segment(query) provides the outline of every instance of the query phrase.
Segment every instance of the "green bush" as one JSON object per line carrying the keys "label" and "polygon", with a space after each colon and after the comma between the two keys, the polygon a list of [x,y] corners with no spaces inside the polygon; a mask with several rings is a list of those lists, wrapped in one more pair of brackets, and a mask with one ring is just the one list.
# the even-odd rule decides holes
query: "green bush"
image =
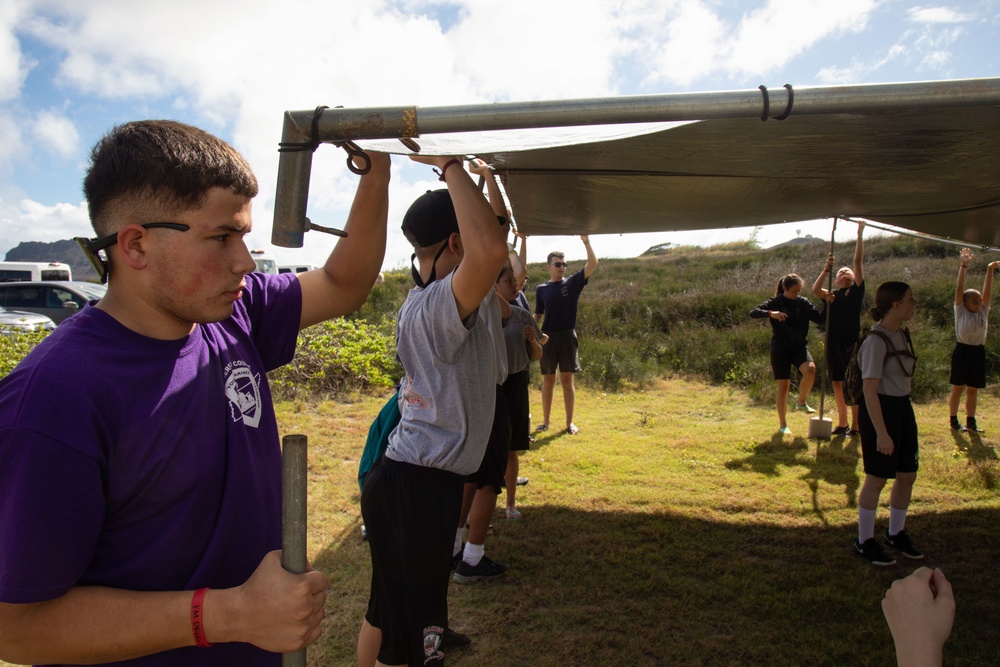
{"label": "green bush", "polygon": [[0,335],[0,378],[4,377],[11,372],[21,359],[29,353],[34,347],[48,336],[50,332],[46,331],[36,331],[34,332],[21,332],[10,335]]}
{"label": "green bush", "polygon": [[268,374],[274,396],[279,399],[292,399],[298,397],[340,397],[355,391],[390,388],[403,374],[396,360],[392,336],[363,320],[353,319],[335,319],[310,327],[300,333],[297,352],[292,362]]}

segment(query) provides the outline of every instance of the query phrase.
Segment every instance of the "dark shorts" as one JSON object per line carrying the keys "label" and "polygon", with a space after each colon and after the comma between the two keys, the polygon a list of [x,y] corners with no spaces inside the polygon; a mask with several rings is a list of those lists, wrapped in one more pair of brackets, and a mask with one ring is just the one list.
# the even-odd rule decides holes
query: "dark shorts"
{"label": "dark shorts", "polygon": [[466,478],[466,482],[475,484],[477,489],[492,486],[498,495],[505,486],[505,477],[511,434],[511,427],[510,416],[505,396],[501,385],[497,385],[496,398],[496,405],[491,434],[479,470]]}
{"label": "dark shorts", "polygon": [[361,497],[361,509],[371,553],[372,567],[371,592],[365,619],[383,634],[378,659],[384,664],[399,665],[444,664],[439,647],[440,637],[448,621],[447,594],[450,579],[451,555],[462,502],[463,477],[446,471],[394,461],[382,455],[367,474]]}
{"label": "dark shorts", "polygon": [[549,340],[543,347],[543,352],[540,362],[541,374],[546,375],[556,374],[557,367],[560,373],[574,373],[582,370],[579,364],[578,353],[578,339],[575,330],[548,333]]}
{"label": "dark shorts", "polygon": [[845,379],[845,375],[856,340],[846,343],[831,340],[828,347],[826,357],[829,379],[833,382],[841,382]]}
{"label": "dark shorts", "polygon": [[791,349],[784,347],[779,347],[772,344],[770,351],[771,364],[775,380],[789,380],[791,377],[791,371],[792,367],[799,368],[802,364],[813,361],[811,356],[806,347],[802,347]]}
{"label": "dark shorts", "polygon": [[509,451],[527,451],[530,447],[529,370],[525,370],[508,376],[507,381],[502,385],[510,417],[511,433]]}
{"label": "dark shorts", "polygon": [[879,394],[880,405],[886,429],[894,444],[893,454],[889,455],[880,454],[877,450],[877,435],[863,398],[859,407],[859,427],[861,435],[864,470],[866,474],[883,479],[894,479],[897,473],[915,473],[918,469],[918,434],[916,420],[909,397],[892,397]]}
{"label": "dark shorts", "polygon": [[984,345],[970,345],[957,342],[951,360],[950,384],[954,386],[966,386],[976,388],[986,388],[986,358]]}

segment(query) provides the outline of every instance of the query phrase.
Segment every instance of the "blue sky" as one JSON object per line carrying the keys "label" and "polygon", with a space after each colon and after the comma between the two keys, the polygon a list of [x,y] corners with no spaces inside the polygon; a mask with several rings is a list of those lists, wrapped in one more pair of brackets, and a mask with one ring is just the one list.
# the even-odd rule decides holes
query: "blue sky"
{"label": "blue sky", "polygon": [[[1000,76],[1000,0],[923,4],[890,0],[787,0],[728,2],[717,0],[566,0],[339,2],[324,0],[177,0],[155,3],[142,0],[0,0],[0,256],[21,241],[51,241],[91,233],[80,188],[91,146],[114,124],[133,119],[167,117],[198,125],[230,141],[249,159],[261,182],[250,246],[268,248],[282,111],[318,106],[443,105],[677,92],[754,89],[761,83],[771,87],[893,82]],[[346,215],[356,183],[338,150],[324,146],[316,155],[308,208],[313,221],[336,226]],[[393,167],[387,269],[405,266],[411,251],[396,228],[411,199],[437,183],[429,169],[397,157]],[[748,238],[752,229],[595,237],[594,245],[601,256],[630,257],[660,242],[709,244]],[[313,232],[302,250],[273,249],[281,262],[322,263],[334,240]],[[827,236],[828,222],[765,226],[757,236],[766,245],[804,233]],[[563,248],[571,259],[584,256],[574,237],[533,238],[529,260],[540,261],[549,249]],[[845,241],[854,231],[842,227]]]}

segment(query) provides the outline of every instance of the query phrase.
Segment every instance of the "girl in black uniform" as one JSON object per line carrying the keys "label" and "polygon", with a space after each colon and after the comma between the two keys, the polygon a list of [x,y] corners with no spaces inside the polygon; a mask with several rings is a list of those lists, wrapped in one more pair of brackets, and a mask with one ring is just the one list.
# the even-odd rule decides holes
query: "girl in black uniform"
{"label": "girl in black uniform", "polygon": [[788,274],[779,280],[775,296],[754,308],[750,313],[751,318],[768,318],[773,331],[770,346],[770,355],[772,368],[777,384],[776,406],[779,420],[779,434],[792,434],[786,422],[787,401],[790,388],[791,366],[797,367],[802,376],[799,386],[797,408],[809,414],[816,412],[805,402],[815,380],[816,366],[807,348],[807,340],[809,321],[820,323],[825,319],[825,304],[823,310],[818,309],[805,297],[800,296],[804,280],[796,274]]}

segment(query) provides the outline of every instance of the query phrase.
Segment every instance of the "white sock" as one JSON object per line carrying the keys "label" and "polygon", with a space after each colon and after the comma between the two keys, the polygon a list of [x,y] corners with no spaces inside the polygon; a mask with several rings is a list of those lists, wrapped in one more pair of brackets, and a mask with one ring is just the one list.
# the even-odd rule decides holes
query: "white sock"
{"label": "white sock", "polygon": [[463,557],[463,561],[469,565],[474,566],[478,565],[484,555],[485,551],[484,545],[476,545],[470,542],[467,542],[464,549]]}
{"label": "white sock", "polygon": [[453,557],[462,551],[463,541],[464,528],[457,528],[455,540],[453,547]]}
{"label": "white sock", "polygon": [[874,538],[874,529],[877,513],[877,509],[865,509],[859,505],[858,510],[858,542],[863,545],[867,539]]}
{"label": "white sock", "polygon": [[895,536],[904,529],[907,510],[894,508],[890,506],[889,525],[889,532],[890,536]]}

